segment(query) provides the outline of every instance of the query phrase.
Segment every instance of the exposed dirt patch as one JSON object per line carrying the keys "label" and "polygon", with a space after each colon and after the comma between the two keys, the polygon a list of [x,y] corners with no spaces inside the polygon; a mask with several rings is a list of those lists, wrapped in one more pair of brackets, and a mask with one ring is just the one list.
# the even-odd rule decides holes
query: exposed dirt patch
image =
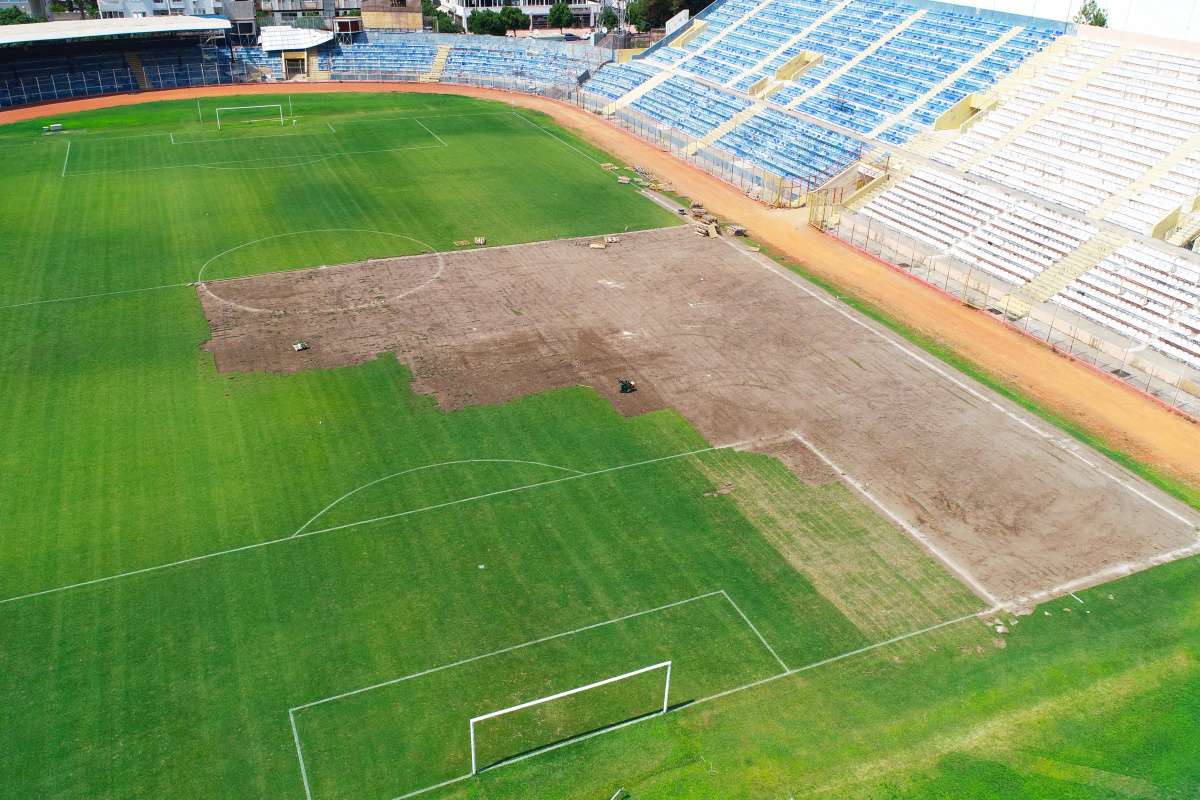
{"label": "exposed dirt patch", "polygon": [[788,438],[783,440],[756,446],[754,451],[775,457],[785,464],[791,471],[807,484],[815,486],[823,485],[839,480],[838,474],[808,448],[793,438]]}
{"label": "exposed dirt patch", "polygon": [[[363,296],[365,286],[384,295],[428,272],[433,255],[395,259],[384,272],[371,263],[210,284],[199,292],[214,333],[210,346],[220,370],[290,370],[361,362],[388,350],[413,367],[416,390],[434,394],[444,408],[501,401],[527,393],[581,383],[597,387],[625,414],[669,405],[681,411],[711,442],[778,441],[797,430],[1002,599],[1060,584],[1118,563],[1145,559],[1195,542],[1195,530],[1116,482],[1117,468],[1105,463],[1108,476],[1072,455],[1077,446],[1027,423],[1027,415],[1006,403],[977,395],[896,345],[893,337],[856,322],[788,278],[776,265],[724,241],[700,239],[689,228],[625,235],[621,244],[597,251],[575,240],[445,254],[439,278],[403,298],[341,313],[329,313],[330,297]],[[834,476],[801,447],[765,444],[808,481],[823,482]],[[1192,513],[1147,485],[1139,491],[1190,519]],[[269,315],[244,308],[269,301],[291,313]],[[618,395],[617,379],[637,379],[640,392]],[[313,349],[295,354],[289,345],[301,338]]]}
{"label": "exposed dirt patch", "polygon": [[[1144,395],[1073,362],[1065,361],[1047,348],[972,309],[882,265],[841,242],[807,227],[795,212],[772,211],[751,200],[735,188],[582,109],[547,98],[467,86],[373,82],[287,83],[287,92],[396,92],[450,94],[497,100],[546,113],[559,123],[628,163],[637,163],[668,179],[678,191],[701,202],[713,212],[747,225],[752,234],[778,251],[800,261],[817,275],[868,301],[922,333],[940,341],[1058,413],[1094,433],[1114,447],[1200,486],[1200,426],[1169,412]],[[1,111],[0,122],[12,122],[71,112],[163,100],[280,92],[279,84],[204,87],[76,99]]]}

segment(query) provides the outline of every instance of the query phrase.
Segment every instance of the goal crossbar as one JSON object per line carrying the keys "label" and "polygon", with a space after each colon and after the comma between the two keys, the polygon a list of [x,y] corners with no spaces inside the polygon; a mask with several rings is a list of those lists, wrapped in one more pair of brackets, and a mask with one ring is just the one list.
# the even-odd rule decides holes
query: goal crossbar
{"label": "goal crossbar", "polygon": [[[223,107],[217,108],[215,112],[217,127],[218,131],[222,129],[221,112],[257,110],[262,109],[276,109],[278,112],[278,121],[281,126],[285,125],[285,121],[282,109],[282,104],[265,104],[263,105],[254,105],[230,107]],[[249,122],[264,121],[269,120],[273,122],[277,117],[273,114],[268,117],[248,120]]]}
{"label": "goal crossbar", "polygon": [[665,670],[665,682],[661,708],[657,713],[664,713],[668,712],[672,661],[667,660],[581,686],[473,717],[469,721],[471,760],[471,768],[470,775],[474,775],[478,772],[475,727],[477,723],[558,700],[595,689],[657,670]]}

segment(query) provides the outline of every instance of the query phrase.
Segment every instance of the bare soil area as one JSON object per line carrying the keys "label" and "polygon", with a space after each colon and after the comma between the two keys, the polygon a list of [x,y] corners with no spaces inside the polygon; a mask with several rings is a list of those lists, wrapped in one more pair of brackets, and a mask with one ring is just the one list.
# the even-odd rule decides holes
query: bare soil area
{"label": "bare soil area", "polygon": [[[197,289],[214,333],[209,347],[220,370],[295,370],[357,363],[391,350],[412,367],[417,391],[433,394],[444,408],[501,401],[527,393],[581,383],[595,386],[627,415],[666,406],[675,408],[718,446],[752,439],[760,450],[781,456],[804,479],[820,483],[834,477],[827,465],[789,438],[795,430],[923,536],[938,552],[997,599],[1015,599],[1128,562],[1140,562],[1194,544],[1200,516],[859,317],[773,263],[729,241],[704,239],[685,227],[622,236],[620,244],[592,250],[583,239],[403,258],[204,284]],[[641,390],[629,396],[616,392],[618,377],[637,379]],[[303,338],[312,348],[293,353],[291,343]]]}
{"label": "bare soil area", "polygon": [[870,302],[922,334],[939,341],[1057,413],[1092,432],[1108,444],[1196,486],[1200,486],[1200,426],[1169,411],[1145,395],[1054,353],[1047,347],[892,270],[843,243],[803,225],[796,213],[768,210],[729,185],[681,161],[585,110],[551,99],[496,90],[444,84],[292,82],[288,83],[202,87],[77,99],[1,111],[0,124],[64,113],[162,100],[259,93],[344,92],[412,92],[463,95],[502,101],[548,114],[558,123],[625,161],[641,165],[670,180],[679,192],[703,202],[710,210],[748,226],[754,236],[845,291]]}

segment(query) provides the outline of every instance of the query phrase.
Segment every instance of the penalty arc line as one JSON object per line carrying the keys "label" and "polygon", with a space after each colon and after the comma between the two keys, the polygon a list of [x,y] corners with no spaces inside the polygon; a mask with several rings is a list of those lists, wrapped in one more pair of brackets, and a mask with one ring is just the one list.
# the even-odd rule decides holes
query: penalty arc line
{"label": "penalty arc line", "polygon": [[312,523],[334,507],[346,499],[361,491],[388,480],[410,474],[439,467],[465,464],[488,463],[522,464],[546,467],[579,475],[582,471],[543,462],[511,459],[460,459],[423,465],[387,475],[361,485],[338,498],[330,503],[302,525],[292,536],[297,536],[303,533]]}
{"label": "penalty arc line", "polygon": [[417,514],[507,494],[515,493],[565,482],[668,461],[720,450],[735,449],[742,446],[745,441],[723,446],[703,448],[546,481],[539,482],[418,508],[313,531],[306,531],[296,536],[288,535],[129,571],[0,599],[0,605],[7,604],[151,573],[234,554],[258,549],[295,540]]}

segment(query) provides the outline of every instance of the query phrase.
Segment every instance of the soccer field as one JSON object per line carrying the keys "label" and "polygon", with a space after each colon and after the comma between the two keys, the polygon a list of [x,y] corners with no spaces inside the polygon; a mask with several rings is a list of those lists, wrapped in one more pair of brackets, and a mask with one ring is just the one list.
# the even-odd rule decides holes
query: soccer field
{"label": "soccer field", "polygon": [[[975,617],[984,605],[925,551],[839,481],[805,483],[776,459],[702,437],[674,410],[624,417],[593,389],[577,386],[448,412],[412,390],[412,371],[389,353],[357,366],[289,373],[219,372],[204,345],[212,336],[193,283],[462,247],[479,235],[496,245],[677,225],[677,217],[599,167],[608,157],[534,113],[450,95],[305,95],[148,104],[63,118],[69,133],[42,137],[41,122],[0,127],[5,162],[0,245],[0,523],[0,798],[186,798],[611,797],[623,786],[632,797],[1183,797],[1200,785],[1192,743],[1200,737],[1200,659],[1194,559],[1046,605],[1001,635]],[[225,114],[217,131],[216,108],[276,104],[278,108]],[[1135,726],[1146,712],[1162,719],[1154,737]]]}

